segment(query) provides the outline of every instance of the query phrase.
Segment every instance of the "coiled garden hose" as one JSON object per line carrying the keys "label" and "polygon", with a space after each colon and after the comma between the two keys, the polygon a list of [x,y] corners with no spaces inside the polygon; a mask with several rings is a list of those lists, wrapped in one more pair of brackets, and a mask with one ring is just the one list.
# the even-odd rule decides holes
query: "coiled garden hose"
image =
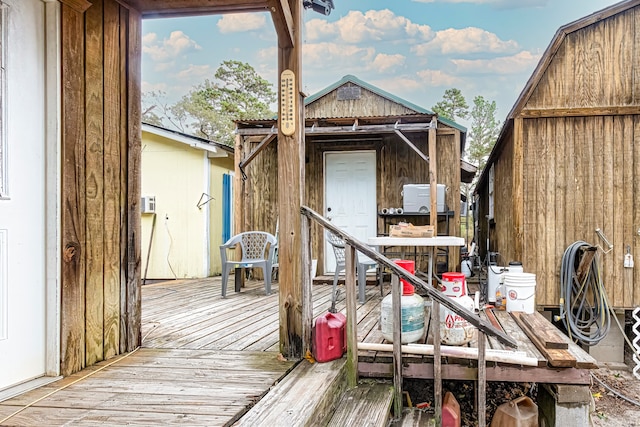
{"label": "coiled garden hose", "polygon": [[560,316],[566,327],[570,338],[588,346],[596,345],[606,336],[610,328],[611,323],[609,306],[600,271],[598,256],[594,256],[582,282],[578,281],[576,270],[580,262],[583,248],[593,246],[583,241],[576,241],[565,250],[562,260],[560,272]]}

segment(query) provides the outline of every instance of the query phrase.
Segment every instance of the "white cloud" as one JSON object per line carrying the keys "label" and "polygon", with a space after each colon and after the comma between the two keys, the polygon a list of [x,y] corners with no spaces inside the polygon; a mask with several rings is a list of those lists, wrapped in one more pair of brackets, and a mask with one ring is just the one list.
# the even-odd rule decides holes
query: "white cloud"
{"label": "white cloud", "polygon": [[433,37],[433,31],[429,26],[415,24],[405,17],[397,15],[387,9],[377,11],[372,9],[364,13],[360,11],[351,11],[344,17],[334,23],[330,23],[323,19],[314,19],[307,22],[306,27],[305,39],[309,41],[315,41],[330,40],[338,36],[342,41],[353,44],[367,42],[404,40],[406,43],[408,38],[422,41],[429,40]]}
{"label": "white cloud", "polygon": [[451,28],[437,32],[435,38],[428,42],[412,47],[412,52],[419,56],[426,55],[431,52],[438,51],[444,54],[459,54],[482,53],[505,53],[514,52],[518,47],[517,42],[512,40],[506,41],[500,40],[497,35],[482,29],[474,27],[469,27],[464,29],[455,29]]}
{"label": "white cloud", "polygon": [[261,29],[265,27],[267,22],[265,14],[249,13],[240,13],[236,14],[224,14],[217,24],[219,30],[222,34],[252,31]]}
{"label": "white cloud", "polygon": [[142,45],[143,53],[148,55],[153,61],[160,62],[166,62],[188,52],[203,49],[197,43],[181,31],[172,31],[168,39],[160,41],[156,33],[148,33],[143,36]]}
{"label": "white cloud", "polygon": [[447,73],[441,70],[425,69],[427,70],[421,70],[416,73],[418,77],[422,80],[424,86],[441,87],[458,87],[465,83],[464,80],[453,75]]}
{"label": "white cloud", "polygon": [[401,68],[405,65],[406,57],[400,54],[389,55],[380,53],[374,58],[370,68],[376,71],[381,73],[385,73],[391,71],[397,72]]}
{"label": "white cloud", "polygon": [[176,73],[175,72],[175,77],[181,80],[190,81],[201,81],[205,78],[213,78],[214,71],[210,65],[198,65],[190,64],[188,67]]}
{"label": "white cloud", "polygon": [[527,51],[523,51],[514,55],[489,59],[467,60],[463,59],[451,60],[457,66],[457,72],[463,74],[519,74],[525,72],[531,72],[534,68],[540,59],[541,55],[537,55]]}
{"label": "white cloud", "polygon": [[361,69],[375,58],[375,49],[371,47],[364,48],[352,45],[346,45],[335,43],[318,43],[316,44],[305,44],[303,47],[303,65],[307,70],[315,68],[326,70],[327,68],[344,70]]}

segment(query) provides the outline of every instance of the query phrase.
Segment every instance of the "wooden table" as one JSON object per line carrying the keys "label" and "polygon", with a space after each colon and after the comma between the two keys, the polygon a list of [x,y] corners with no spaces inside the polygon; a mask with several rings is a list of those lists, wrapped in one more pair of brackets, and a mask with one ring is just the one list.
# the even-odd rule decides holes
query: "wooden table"
{"label": "wooden table", "polygon": [[[465,242],[463,238],[452,236],[437,236],[429,238],[414,238],[396,237],[380,236],[378,237],[370,237],[367,242],[369,245],[381,247],[428,247],[430,250],[429,254],[428,275],[428,283],[431,287],[432,285],[433,264],[437,247],[464,246]],[[404,259],[404,252],[402,252],[402,256]]]}

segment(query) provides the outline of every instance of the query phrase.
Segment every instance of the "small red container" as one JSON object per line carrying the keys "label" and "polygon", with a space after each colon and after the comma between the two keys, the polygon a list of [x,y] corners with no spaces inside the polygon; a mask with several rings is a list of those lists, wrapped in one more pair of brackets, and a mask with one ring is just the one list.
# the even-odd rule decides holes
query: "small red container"
{"label": "small red container", "polygon": [[317,318],[312,329],[312,352],[316,361],[321,362],[327,362],[342,357],[346,350],[346,316],[338,312],[334,313],[328,312]]}
{"label": "small red container", "polygon": [[444,397],[442,405],[442,427],[461,427],[461,417],[460,408],[459,404],[451,392],[447,392]]}

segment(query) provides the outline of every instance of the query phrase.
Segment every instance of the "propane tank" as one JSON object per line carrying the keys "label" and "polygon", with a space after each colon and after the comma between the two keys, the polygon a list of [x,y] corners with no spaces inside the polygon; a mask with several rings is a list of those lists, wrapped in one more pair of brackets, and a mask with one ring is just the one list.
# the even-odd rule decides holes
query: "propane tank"
{"label": "propane tank", "polygon": [[[473,338],[475,328],[467,320],[445,307],[441,307],[440,314],[440,334],[442,344],[451,345],[463,345],[471,341]],[[468,296],[464,274],[455,272],[443,273],[443,278],[442,291],[444,295],[454,300],[469,311],[474,312],[474,300]]]}
{"label": "propane tank", "polygon": [[[423,337],[425,330],[425,314],[423,298],[415,294],[413,285],[401,278],[402,289],[401,304],[401,343],[404,344],[416,342]],[[393,296],[389,294],[382,300],[381,307],[381,329],[383,337],[389,342],[393,342],[393,306],[392,302]],[[408,260],[394,260],[396,264],[413,274],[415,270],[415,262]]]}

